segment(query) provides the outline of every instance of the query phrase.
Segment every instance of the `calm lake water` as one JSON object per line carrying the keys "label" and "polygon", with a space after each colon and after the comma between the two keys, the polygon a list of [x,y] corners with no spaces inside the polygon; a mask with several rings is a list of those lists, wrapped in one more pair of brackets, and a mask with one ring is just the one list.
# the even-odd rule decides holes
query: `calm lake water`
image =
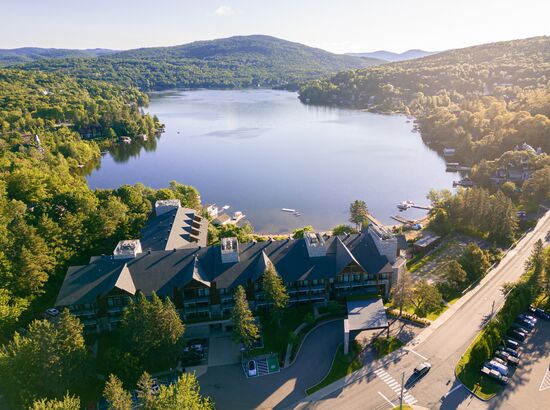
{"label": "calm lake water", "polygon": [[[445,172],[445,161],[422,143],[419,134],[411,132],[413,126],[404,116],[387,116],[350,110],[306,106],[300,103],[296,93],[271,90],[201,90],[197,91],[177,91],[153,94],[148,111],[157,115],[166,126],[166,132],[159,139],[151,138],[142,145],[118,146],[103,158],[101,165],[87,177],[91,188],[111,188],[139,182],[157,188],[167,186],[170,180],[192,185],[200,191],[203,204],[231,205],[229,212],[242,211],[258,232],[271,233],[286,233],[297,227],[311,225],[320,230],[326,230],[338,224],[347,222],[349,203],[356,199],[365,200],[372,214],[385,223],[391,223],[390,215],[397,214],[396,204],[404,199],[427,205],[426,195],[430,188],[450,188],[456,175]],[[410,210],[400,215],[413,218],[421,215],[422,211]],[[299,217],[281,211],[281,207],[295,209],[303,215]]]}

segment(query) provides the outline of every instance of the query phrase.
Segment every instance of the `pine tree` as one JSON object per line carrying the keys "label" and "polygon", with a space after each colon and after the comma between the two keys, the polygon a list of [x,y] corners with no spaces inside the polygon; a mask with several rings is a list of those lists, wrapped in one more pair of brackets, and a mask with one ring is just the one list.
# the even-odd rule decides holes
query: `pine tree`
{"label": "pine tree", "polygon": [[80,399],[77,397],[71,396],[67,393],[62,400],[52,399],[43,399],[34,401],[33,405],[31,406],[30,410],[80,410]]}
{"label": "pine tree", "polygon": [[210,398],[204,397],[200,395],[200,387],[194,373],[185,373],[180,377],[176,383],[165,386],[161,386],[158,396],[156,396],[152,410],[169,410],[173,409],[192,410],[214,410],[214,405]]}
{"label": "pine tree", "polygon": [[144,410],[150,410],[154,409],[154,401],[155,397],[153,391],[154,383],[150,375],[145,371],[140,377],[137,384],[137,395],[141,405],[142,405]]}
{"label": "pine tree", "polygon": [[122,330],[126,337],[128,348],[133,350],[137,356],[146,361],[153,358],[161,351],[165,358],[167,354],[174,354],[183,335],[185,328],[173,303],[168,298],[164,302],[153,292],[150,302],[141,292],[138,296],[135,302],[130,302],[124,312],[122,322]]}
{"label": "pine tree", "polygon": [[262,277],[262,287],[266,301],[273,304],[274,310],[277,317],[280,317],[284,308],[287,306],[289,299],[285,286],[281,278],[276,271],[275,267],[270,263],[265,270]]}
{"label": "pine tree", "polygon": [[367,206],[365,202],[361,200],[356,200],[350,204],[350,217],[349,221],[355,224],[357,231],[360,231],[363,223],[368,222],[368,210]]}
{"label": "pine tree", "polygon": [[259,337],[259,330],[248,304],[244,288],[240,284],[235,291],[234,298],[235,304],[232,312],[233,334],[234,339],[243,343],[246,348],[249,348]]}
{"label": "pine tree", "polygon": [[115,375],[111,374],[106,382],[103,394],[108,403],[108,410],[132,410],[132,403],[131,394],[124,389],[122,383]]}

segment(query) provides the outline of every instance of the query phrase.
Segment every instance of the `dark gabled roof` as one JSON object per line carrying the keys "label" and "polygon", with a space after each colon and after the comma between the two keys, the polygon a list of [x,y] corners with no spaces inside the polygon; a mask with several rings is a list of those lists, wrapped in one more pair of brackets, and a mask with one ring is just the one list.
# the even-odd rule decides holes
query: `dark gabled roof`
{"label": "dark gabled roof", "polygon": [[65,306],[75,304],[93,302],[117,288],[130,294],[140,291],[149,296],[154,290],[159,296],[173,296],[175,288],[181,288],[193,283],[197,286],[210,286],[213,281],[217,288],[231,288],[258,280],[271,262],[285,283],[296,281],[335,278],[347,265],[356,264],[369,273],[374,273],[391,268],[386,257],[380,255],[376,249],[374,243],[368,234],[326,238],[326,255],[319,257],[309,257],[304,239],[245,243],[239,245],[239,262],[222,264],[219,246],[187,248],[172,250],[146,251],[133,259],[115,259],[111,256],[93,258],[88,266],[71,267],[68,271],[57,299],[56,306]]}
{"label": "dark gabled roof", "polygon": [[342,241],[353,254],[362,267],[369,273],[374,273],[378,272],[389,263],[387,258],[379,253],[377,250],[373,240],[369,234],[362,233],[360,234],[353,234],[345,236],[341,236]]}
{"label": "dark gabled roof", "polygon": [[[197,211],[193,209],[179,207],[158,216],[153,214],[146,224],[141,233],[140,239],[143,251],[149,250],[154,251],[180,249],[187,247],[206,246],[207,240],[208,221],[198,215]],[[199,228],[194,227],[199,225]]]}

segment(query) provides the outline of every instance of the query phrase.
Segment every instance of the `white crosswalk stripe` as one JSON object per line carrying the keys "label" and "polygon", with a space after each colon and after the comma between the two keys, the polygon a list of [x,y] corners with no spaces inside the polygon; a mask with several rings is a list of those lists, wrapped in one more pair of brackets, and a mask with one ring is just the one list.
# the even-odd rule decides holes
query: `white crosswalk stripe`
{"label": "white crosswalk stripe", "polygon": [[547,370],[539,388],[539,391],[542,391],[550,388],[550,370]]}
{"label": "white crosswalk stripe", "polygon": [[[377,369],[374,373],[391,389],[399,396],[401,393],[401,384],[399,383],[390,375],[383,369]],[[417,399],[407,390],[403,388],[403,399],[407,405],[412,405],[417,403]],[[550,376],[549,378],[549,384],[550,382]]]}

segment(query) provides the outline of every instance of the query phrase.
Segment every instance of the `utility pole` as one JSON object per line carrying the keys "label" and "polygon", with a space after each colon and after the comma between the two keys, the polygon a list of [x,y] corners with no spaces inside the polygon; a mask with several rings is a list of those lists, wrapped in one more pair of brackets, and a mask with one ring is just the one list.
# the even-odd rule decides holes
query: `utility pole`
{"label": "utility pole", "polygon": [[404,385],[404,371],[402,374],[401,386],[400,401],[400,410],[403,410],[403,403]]}

